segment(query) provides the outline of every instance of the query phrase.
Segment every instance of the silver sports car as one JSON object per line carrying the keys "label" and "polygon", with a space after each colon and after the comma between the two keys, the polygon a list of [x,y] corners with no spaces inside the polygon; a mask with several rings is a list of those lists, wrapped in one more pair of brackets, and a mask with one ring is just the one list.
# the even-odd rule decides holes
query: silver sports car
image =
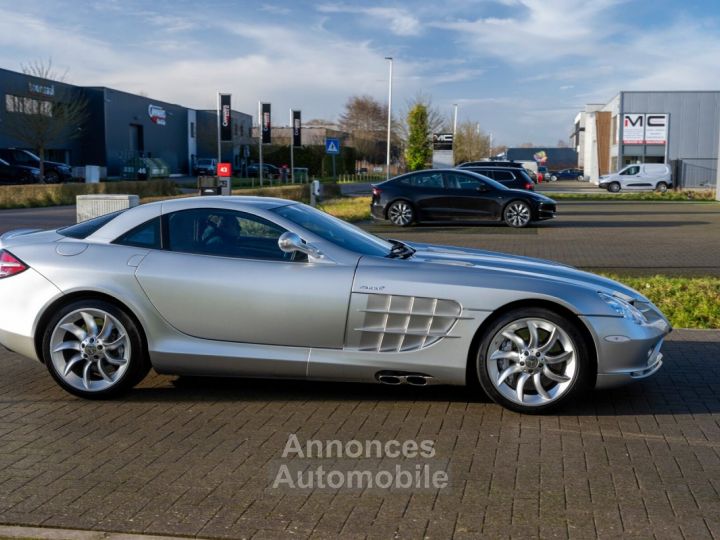
{"label": "silver sports car", "polygon": [[557,263],[490,252],[384,240],[306,205],[274,198],[232,197],[199,197],[147,204],[53,231],[16,230],[0,236],[0,344],[44,364],[59,386],[78,396],[93,398],[113,396],[139,383],[151,368],[163,374],[247,377],[274,377],[419,385],[478,385],[497,403],[520,412],[543,412],[595,387],[606,387],[651,376],[662,366],[661,345],[671,326],[661,312],[643,295],[616,282]]}

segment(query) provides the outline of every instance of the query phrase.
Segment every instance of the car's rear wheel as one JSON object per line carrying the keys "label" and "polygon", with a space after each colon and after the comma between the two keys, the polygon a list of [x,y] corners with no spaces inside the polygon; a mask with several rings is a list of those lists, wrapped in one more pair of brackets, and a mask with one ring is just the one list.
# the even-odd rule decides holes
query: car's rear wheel
{"label": "car's rear wheel", "polygon": [[392,203],[389,208],[387,214],[389,220],[394,224],[403,227],[411,225],[415,219],[414,209],[410,203],[406,201],[400,200]]}
{"label": "car's rear wheel", "polygon": [[74,302],[63,307],[50,319],[43,336],[43,357],[50,374],[63,389],[77,396],[97,399],[111,397],[130,389],[147,375],[150,365],[145,355],[142,337],[135,322],[121,309],[113,304],[100,300],[87,299]]}
{"label": "car's rear wheel", "polygon": [[609,192],[616,193],[620,191],[621,187],[619,183],[617,182],[613,182],[609,184],[608,183],[607,189]]}
{"label": "car's rear wheel", "polygon": [[577,180],[581,182],[585,180],[585,179],[584,175],[578,175]]}
{"label": "car's rear wheel", "polygon": [[558,179],[557,175],[551,175],[550,178],[551,182],[552,180],[553,182],[558,180]]}
{"label": "car's rear wheel", "polygon": [[476,371],[481,386],[494,401],[511,410],[526,413],[540,413],[559,406],[590,388],[594,373],[593,364],[583,337],[574,322],[555,312],[544,308],[523,308],[510,311],[495,321],[485,333],[480,343],[476,361]]}
{"label": "car's rear wheel", "polygon": [[503,218],[506,224],[512,227],[521,228],[526,226],[530,223],[532,215],[531,209],[529,205],[522,201],[513,201],[504,209]]}
{"label": "car's rear wheel", "polygon": [[668,188],[668,186],[666,182],[658,182],[656,186],[656,190],[662,193],[663,193],[667,192]]}
{"label": "car's rear wheel", "polygon": [[46,183],[53,184],[60,183],[61,179],[60,180],[60,175],[55,171],[49,171],[45,173],[45,179]]}

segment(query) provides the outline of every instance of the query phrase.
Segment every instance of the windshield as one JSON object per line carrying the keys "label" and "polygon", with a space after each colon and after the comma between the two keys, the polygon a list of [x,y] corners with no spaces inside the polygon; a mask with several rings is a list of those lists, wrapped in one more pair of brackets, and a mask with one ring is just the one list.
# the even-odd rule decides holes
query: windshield
{"label": "windshield", "polygon": [[122,213],[126,211],[126,209],[121,210],[106,214],[73,225],[58,229],[57,232],[64,236],[79,239],[84,239],[91,235]]}
{"label": "windshield", "polygon": [[298,204],[293,204],[272,209],[273,212],[315,234],[323,239],[348,250],[366,255],[385,257],[391,252],[394,245],[355,226],[306,205]]}

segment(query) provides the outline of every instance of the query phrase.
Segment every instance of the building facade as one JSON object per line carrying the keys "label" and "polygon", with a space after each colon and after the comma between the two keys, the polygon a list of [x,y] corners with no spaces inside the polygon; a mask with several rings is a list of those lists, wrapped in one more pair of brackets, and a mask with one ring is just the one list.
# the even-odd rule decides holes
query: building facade
{"label": "building facade", "polygon": [[684,187],[713,187],[717,178],[718,148],[720,141],[720,91],[622,91],[605,104],[589,104],[576,116],[571,137],[578,150],[578,161],[591,181],[598,182],[599,176],[620,170],[627,165],[635,163],[666,163],[671,165],[675,184]]}
{"label": "building facade", "polygon": [[[197,110],[147,97],[103,87],[82,87],[34,77],[0,68],[0,148],[23,148],[34,150],[27,142],[17,137],[10,126],[24,110],[41,110],[51,114],[52,108],[66,100],[81,99],[86,103],[86,120],[79,126],[73,127],[72,132],[56,138],[46,150],[45,158],[74,166],[97,165],[106,168],[109,177],[121,176],[124,164],[133,157],[149,157],[162,159],[169,167],[171,174],[191,174],[194,161],[201,157],[217,157],[217,111]],[[234,134],[232,143],[223,143],[223,159],[239,165],[244,146],[251,144],[252,116],[233,110]]]}

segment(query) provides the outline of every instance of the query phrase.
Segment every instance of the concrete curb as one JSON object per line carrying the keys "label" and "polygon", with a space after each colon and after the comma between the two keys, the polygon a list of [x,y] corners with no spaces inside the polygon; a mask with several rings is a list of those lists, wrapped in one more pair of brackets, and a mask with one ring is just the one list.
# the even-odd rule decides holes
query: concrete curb
{"label": "concrete curb", "polygon": [[15,539],[52,540],[162,540],[185,539],[188,537],[164,536],[121,533],[67,529],[15,526],[0,525],[0,539]]}

